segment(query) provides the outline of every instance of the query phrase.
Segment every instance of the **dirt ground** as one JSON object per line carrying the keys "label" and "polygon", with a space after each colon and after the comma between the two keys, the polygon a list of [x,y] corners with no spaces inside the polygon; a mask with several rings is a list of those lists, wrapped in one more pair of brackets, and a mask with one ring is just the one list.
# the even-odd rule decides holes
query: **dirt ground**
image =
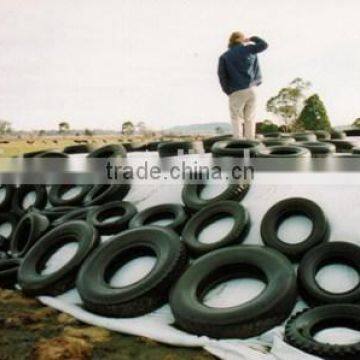
{"label": "dirt ground", "polygon": [[201,349],[176,348],[160,344],[150,339],[132,336],[128,336],[81,323],[69,315],[65,314],[44,306],[34,299],[26,298],[16,291],[0,289],[0,360],[15,360],[19,359],[42,360],[61,360],[65,359],[78,360],[92,359],[113,360],[128,360],[132,359],[149,360],[155,359],[172,360],[188,359],[197,360],[210,360],[215,358]]}

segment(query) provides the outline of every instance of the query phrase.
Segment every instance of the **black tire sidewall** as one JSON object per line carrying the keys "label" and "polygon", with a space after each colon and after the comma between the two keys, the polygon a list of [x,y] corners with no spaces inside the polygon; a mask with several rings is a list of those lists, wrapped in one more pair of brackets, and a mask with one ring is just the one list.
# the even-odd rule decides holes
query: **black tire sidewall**
{"label": "black tire sidewall", "polygon": [[[304,254],[312,248],[329,239],[329,235],[330,233],[328,221],[322,209],[314,202],[310,200],[302,198],[290,198],[281,201],[272,206],[266,213],[262,219],[260,232],[262,240],[266,246],[274,248],[282,253],[293,261],[297,261],[301,259]],[[282,222],[288,218],[297,215],[301,215],[305,216],[311,220],[313,225],[311,233],[306,239],[299,243],[293,244],[287,243],[279,238],[278,233],[279,228]]]}
{"label": "black tire sidewall", "polygon": [[[250,225],[250,218],[246,209],[238,203],[234,201],[221,201],[205,207],[191,217],[185,226],[182,233],[182,238],[192,256],[197,257],[203,255],[216,249],[244,241]],[[234,223],[230,231],[224,236],[217,241],[212,243],[201,243],[198,239],[198,235],[205,227],[218,220],[228,216],[234,219]]]}

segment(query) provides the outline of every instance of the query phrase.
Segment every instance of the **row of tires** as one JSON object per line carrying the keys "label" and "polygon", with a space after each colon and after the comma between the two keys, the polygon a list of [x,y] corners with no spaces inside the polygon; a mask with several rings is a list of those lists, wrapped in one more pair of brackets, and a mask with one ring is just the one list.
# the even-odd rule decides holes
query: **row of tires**
{"label": "row of tires", "polygon": [[[247,154],[252,157],[269,158],[302,158],[331,156],[360,158],[360,148],[357,147],[358,143],[344,140],[330,140],[322,142],[318,141],[297,143],[288,140],[265,141],[239,140],[219,141],[214,144],[211,149],[213,156],[218,157],[243,157]],[[196,151],[191,142],[174,142],[164,144],[158,149],[161,158],[176,156],[180,154],[191,154]],[[124,158],[128,155],[126,149],[121,145],[107,145],[89,153],[87,158],[110,158],[117,157]],[[68,158],[69,152],[49,151],[38,151],[24,154],[24,158]],[[81,146],[82,149],[73,150],[73,153],[86,153],[86,149]]]}
{"label": "row of tires", "polygon": [[173,142],[155,141],[150,143],[132,143],[110,144],[96,149],[92,146],[87,144],[66,146],[62,151],[55,149],[40,150],[23,154],[23,158],[66,158],[70,155],[77,154],[87,154],[87,157],[92,158],[125,157],[126,157],[127,152],[152,151],[159,151],[159,153],[162,157],[174,155],[174,149],[177,156],[177,149],[183,149],[185,154],[193,150],[193,142]]}
{"label": "row of tires", "polygon": [[243,157],[247,154],[252,157],[269,158],[290,158],[313,157],[321,157],[333,155],[336,153],[348,153],[346,154],[336,154],[336,156],[340,156],[344,155],[348,156],[359,157],[360,149],[357,147],[358,143],[345,140],[336,140],[314,141],[297,142],[292,138],[287,138],[287,139],[263,141],[263,142],[248,140],[233,140],[216,142],[211,149],[213,156],[219,157],[223,156],[234,157]]}
{"label": "row of tires", "polygon": [[[313,133],[305,133],[289,134],[273,133],[267,134],[267,136],[257,140],[232,140],[229,135],[211,138],[203,141],[204,152],[210,152],[215,156],[244,157],[245,152],[251,156],[268,157],[294,157],[327,156],[336,153],[348,153],[357,158],[360,153],[358,146],[358,142],[341,137],[335,138],[331,138],[328,132],[328,137],[321,132],[317,132],[323,134],[322,137]],[[43,150],[24,154],[23,158],[66,158],[71,154],[86,154],[90,158],[126,157],[127,152],[136,151],[158,151],[160,157],[167,157],[176,156],[180,154],[189,154],[202,152],[195,144],[187,141],[171,142],[156,141],[149,143],[132,143],[112,144],[96,149],[86,144],[69,146],[64,148],[63,152],[52,150]]]}

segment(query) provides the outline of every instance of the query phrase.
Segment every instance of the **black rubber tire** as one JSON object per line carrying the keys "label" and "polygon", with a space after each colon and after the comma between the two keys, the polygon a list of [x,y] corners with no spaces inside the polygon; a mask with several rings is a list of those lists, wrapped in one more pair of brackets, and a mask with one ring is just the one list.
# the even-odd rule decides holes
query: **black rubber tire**
{"label": "black rubber tire", "polygon": [[311,157],[311,153],[309,150],[299,146],[274,146],[263,149],[257,152],[256,156],[258,157],[267,158],[309,158]]}
{"label": "black rubber tire", "polygon": [[360,332],[360,306],[349,304],[335,304],[333,305],[327,305],[305,310],[290,318],[285,327],[285,341],[289,344],[305,352],[319,357],[323,359],[334,360],[358,360],[360,357],[360,342],[351,344],[341,345],[317,342],[314,338],[314,334],[326,329],[336,327],[352,328]]}
{"label": "black rubber tire", "polygon": [[331,136],[329,132],[324,130],[317,130],[315,131],[314,132],[315,136],[316,134],[317,140],[330,140],[331,138]]}
{"label": "black rubber tire", "polygon": [[79,208],[75,207],[67,206],[60,206],[58,207],[48,208],[41,210],[36,210],[39,212],[43,215],[44,215],[52,222],[57,219],[65,215],[70,212],[75,210]]}
{"label": "black rubber tire", "polygon": [[302,132],[300,133],[293,133],[292,135],[294,139],[298,142],[312,141],[312,142],[317,140],[317,137],[314,133],[310,132]]}
{"label": "black rubber tire", "polygon": [[7,236],[1,236],[6,239],[6,246],[3,246],[7,252],[9,244],[9,243],[12,236],[16,227],[17,226],[19,221],[19,215],[13,212],[3,212],[5,213],[0,213],[0,227],[2,224],[9,223],[11,226],[11,231],[9,235]]}
{"label": "black rubber tire", "polygon": [[335,145],[328,143],[317,141],[313,142],[303,142],[298,144],[298,145],[307,149],[310,151],[313,157],[319,155],[330,155],[334,153],[335,153],[336,149]]}
{"label": "black rubber tire", "polygon": [[[234,201],[224,201],[215,203],[203,208],[189,219],[182,232],[182,238],[189,252],[192,257],[198,257],[214,250],[228,246],[242,243],[248,233],[250,226],[250,217],[248,211],[240,204]],[[229,216],[234,219],[234,223],[230,231],[217,241],[210,244],[202,243],[198,240],[198,236],[203,229],[212,223],[220,219]]]}
{"label": "black rubber tire", "polygon": [[335,145],[336,149],[336,152],[341,153],[351,153],[352,149],[360,144],[358,143],[360,142],[353,141],[341,140],[335,139],[336,140],[332,139],[333,140],[327,140],[323,141],[334,145]]}
{"label": "black rubber tire", "polygon": [[225,141],[230,140],[234,137],[230,134],[225,135],[217,136],[209,138],[203,140],[203,147],[205,152],[207,153],[211,152],[211,149],[214,144],[219,141]]}
{"label": "black rubber tire", "polygon": [[[184,244],[180,241],[179,236],[172,230],[155,226],[148,226],[141,228],[126,231],[102,244],[86,261],[80,270],[77,280],[77,289],[84,303],[84,307],[90,311],[101,315],[115,317],[132,317],[144,315],[158,308],[167,302],[170,289],[184,270],[188,261]],[[131,260],[146,255],[154,255],[158,258],[156,264],[149,274],[142,279],[132,284],[122,287],[112,287],[109,282],[113,274],[123,265]]]}
{"label": "black rubber tire", "polygon": [[56,227],[70,221],[77,220],[86,220],[87,216],[88,213],[96,207],[94,206],[90,207],[82,207],[76,208],[73,210],[55,219],[51,224],[52,227]]}
{"label": "black rubber tire", "polygon": [[22,156],[24,157],[22,158],[33,158],[37,157],[42,154],[45,153],[54,151],[54,149],[46,149],[44,150],[43,150],[31,152],[24,153]]}
{"label": "black rubber tire", "polygon": [[123,142],[120,138],[119,141],[123,147],[124,147],[127,152],[127,153],[132,151],[131,147],[131,143],[129,142]]}
{"label": "black rubber tire", "polygon": [[20,260],[16,259],[1,259],[0,262],[0,288],[11,289],[13,289],[16,283],[17,283],[19,267],[21,263]]}
{"label": "black rubber tire", "polygon": [[185,184],[182,190],[182,200],[187,208],[193,211],[197,211],[208,205],[221,201],[230,200],[237,201],[241,201],[245,197],[248,192],[250,188],[250,184],[233,183],[229,184],[225,191],[214,197],[209,199],[205,199],[201,198],[201,190],[205,187],[205,183],[194,183],[190,182]]}
{"label": "black rubber tire", "polygon": [[147,144],[146,145],[146,151],[154,152],[158,151],[158,146],[163,143],[165,142],[163,141],[154,141],[152,142],[151,142]]}
{"label": "black rubber tire", "polygon": [[181,153],[186,154],[195,153],[195,149],[193,143],[191,142],[181,141],[177,141],[179,142],[165,142],[161,144],[158,145],[158,151],[159,155],[161,158],[166,157],[178,156],[180,152]]}
{"label": "black rubber tire", "polygon": [[57,159],[56,158],[62,159],[60,158],[68,158],[68,155],[62,152],[50,151],[48,152],[43,152],[36,157],[41,158],[49,158],[49,159],[53,158]]}
{"label": "black rubber tire", "polygon": [[269,132],[266,132],[262,133],[263,137],[266,138],[280,138],[282,133],[278,131],[273,131]]}
{"label": "black rubber tire", "polygon": [[143,210],[138,213],[130,220],[129,224],[129,228],[132,229],[142,227],[147,225],[151,225],[151,222],[170,218],[172,221],[164,227],[171,229],[180,234],[188,218],[185,210],[183,206],[179,204],[162,204],[156,206],[150,207]]}
{"label": "black rubber tire", "polygon": [[[208,336],[214,338],[246,338],[256,336],[282,323],[290,314],[295,304],[297,295],[296,286],[296,277],[292,266],[288,259],[274,249],[256,246],[234,246],[216,250],[197,259],[192,264],[177,282],[170,295],[170,306],[175,319],[175,324],[186,331],[202,336]],[[248,277],[261,279],[267,284],[266,288],[254,299],[243,304],[226,308],[215,308],[209,307],[202,303],[204,297],[209,290],[221,283],[239,277]]]}
{"label": "black rubber tire", "polygon": [[343,131],[346,135],[348,137],[356,136],[360,136],[360,128],[349,128],[351,129],[346,129]]}
{"label": "black rubber tire", "polygon": [[102,159],[116,158],[118,157],[122,158],[126,158],[127,154],[126,150],[122,145],[118,144],[110,144],[112,145],[107,145],[99,148],[93,151],[89,154],[86,156],[89,158],[94,158],[99,159],[104,158]]}
{"label": "black rubber tire", "polygon": [[4,192],[5,193],[2,200],[0,202],[0,212],[4,212],[9,210],[11,207],[13,198],[16,191],[16,186],[8,184],[9,185],[0,185],[0,190],[2,189]]}
{"label": "black rubber tire", "polygon": [[292,133],[288,133],[282,132],[280,134],[280,138],[283,139],[293,139],[295,140],[292,135]]}
{"label": "black rubber tire", "polygon": [[335,139],[342,140],[346,139],[346,133],[342,131],[332,130],[330,133],[331,139]]}
{"label": "black rubber tire", "polygon": [[[91,224],[96,228],[100,235],[110,235],[115,234],[127,229],[130,221],[134,216],[138,212],[135,206],[129,202],[121,201],[115,201],[96,207],[88,212],[87,217],[87,222]],[[108,222],[103,221],[109,218],[114,216],[120,216],[116,221]]]}
{"label": "black rubber tire", "polygon": [[283,138],[282,137],[272,138],[269,137],[262,140],[262,144],[268,147],[274,146],[278,146],[294,144],[295,143],[295,139],[291,137]]}
{"label": "black rubber tire", "polygon": [[44,209],[47,203],[47,193],[45,185],[37,185],[23,184],[18,187],[13,197],[12,210],[20,216],[21,216],[28,210],[23,208],[23,201],[26,195],[31,192],[35,191],[35,203],[31,206],[40,210]]}
{"label": "black rubber tire", "polygon": [[332,293],[320,287],[316,280],[316,275],[320,268],[329,264],[342,263],[352,267],[360,274],[360,247],[354,244],[345,242],[329,242],[331,243],[322,244],[309,251],[303,258],[299,265],[298,272],[298,284],[300,293],[306,302],[312,306],[327,304],[352,303],[360,303],[360,287],[358,286],[344,293]]}
{"label": "black rubber tire", "polygon": [[20,258],[25,256],[25,255],[35,243],[45,232],[49,227],[50,222],[47,217],[39,213],[33,212],[29,212],[21,218],[12,235],[9,248],[12,257],[16,258]]}
{"label": "black rubber tire", "polygon": [[[5,253],[5,254],[7,253],[9,244],[9,240],[5,237],[2,235],[0,235],[0,253]],[[0,256],[0,260],[2,257],[3,256]]]}
{"label": "black rubber tire", "polygon": [[[0,246],[0,261],[3,260],[8,259],[9,257],[6,251],[1,250],[1,245]],[[0,237],[0,245],[1,243],[1,241],[4,239],[1,235]]]}
{"label": "black rubber tire", "polygon": [[95,185],[88,193],[85,197],[84,202],[84,206],[88,206],[101,205],[108,202],[115,201],[121,201],[127,195],[130,190],[130,184],[126,183],[121,184],[113,184]]}
{"label": "black rubber tire", "polygon": [[131,152],[143,152],[147,150],[147,145],[149,145],[145,142],[131,142],[129,146],[130,146],[131,150]]}
{"label": "black rubber tire", "polygon": [[65,147],[63,151],[66,154],[83,154],[90,153],[93,149],[93,147],[89,145],[85,144],[81,145],[73,145]]}
{"label": "black rubber tire", "polygon": [[251,140],[232,140],[230,141],[221,141],[217,142],[212,146],[211,151],[212,155],[216,157],[244,157],[246,152],[248,152],[250,156],[254,156],[257,151],[261,149],[262,145],[259,141]]}
{"label": "black rubber tire", "polygon": [[[49,202],[54,206],[81,206],[85,197],[93,187],[93,185],[80,185],[72,184],[74,185],[66,184],[61,185],[55,185],[51,186],[48,197]],[[76,195],[68,199],[64,199],[63,196],[68,190],[77,186],[81,187],[81,191]]]}
{"label": "black rubber tire", "polygon": [[[20,267],[18,277],[20,287],[25,294],[32,296],[46,295],[57,296],[74,287],[77,274],[81,266],[84,261],[99,243],[99,237],[97,231],[90,225],[83,221],[75,220],[62,225],[52,230],[39,239],[26,255]],[[49,258],[59,249],[67,243],[76,241],[78,244],[78,249],[75,255],[61,268],[49,274],[45,275],[40,273]]]}
{"label": "black rubber tire", "polygon": [[[322,209],[314,202],[310,200],[302,198],[288,198],[277,203],[270,208],[263,217],[261,224],[261,236],[262,240],[266,246],[271,247],[279,251],[286,256],[292,261],[298,261],[312,248],[324,242],[328,241],[330,233],[330,228],[326,217]],[[291,244],[285,242],[279,238],[277,233],[281,223],[289,217],[294,216],[295,215],[301,215],[305,216],[312,221],[313,227],[311,232],[308,237],[299,243]]]}

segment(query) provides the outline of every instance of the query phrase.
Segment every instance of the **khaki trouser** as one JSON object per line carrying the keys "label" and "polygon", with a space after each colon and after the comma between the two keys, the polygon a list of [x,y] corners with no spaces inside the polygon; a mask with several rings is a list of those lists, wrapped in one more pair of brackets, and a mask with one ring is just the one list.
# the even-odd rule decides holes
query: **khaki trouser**
{"label": "khaki trouser", "polygon": [[243,139],[241,138],[254,139],[255,137],[255,122],[256,100],[256,96],[255,89],[256,88],[252,87],[247,89],[237,91],[230,94],[229,99],[229,103],[231,119],[233,130],[233,134],[235,139]]}

